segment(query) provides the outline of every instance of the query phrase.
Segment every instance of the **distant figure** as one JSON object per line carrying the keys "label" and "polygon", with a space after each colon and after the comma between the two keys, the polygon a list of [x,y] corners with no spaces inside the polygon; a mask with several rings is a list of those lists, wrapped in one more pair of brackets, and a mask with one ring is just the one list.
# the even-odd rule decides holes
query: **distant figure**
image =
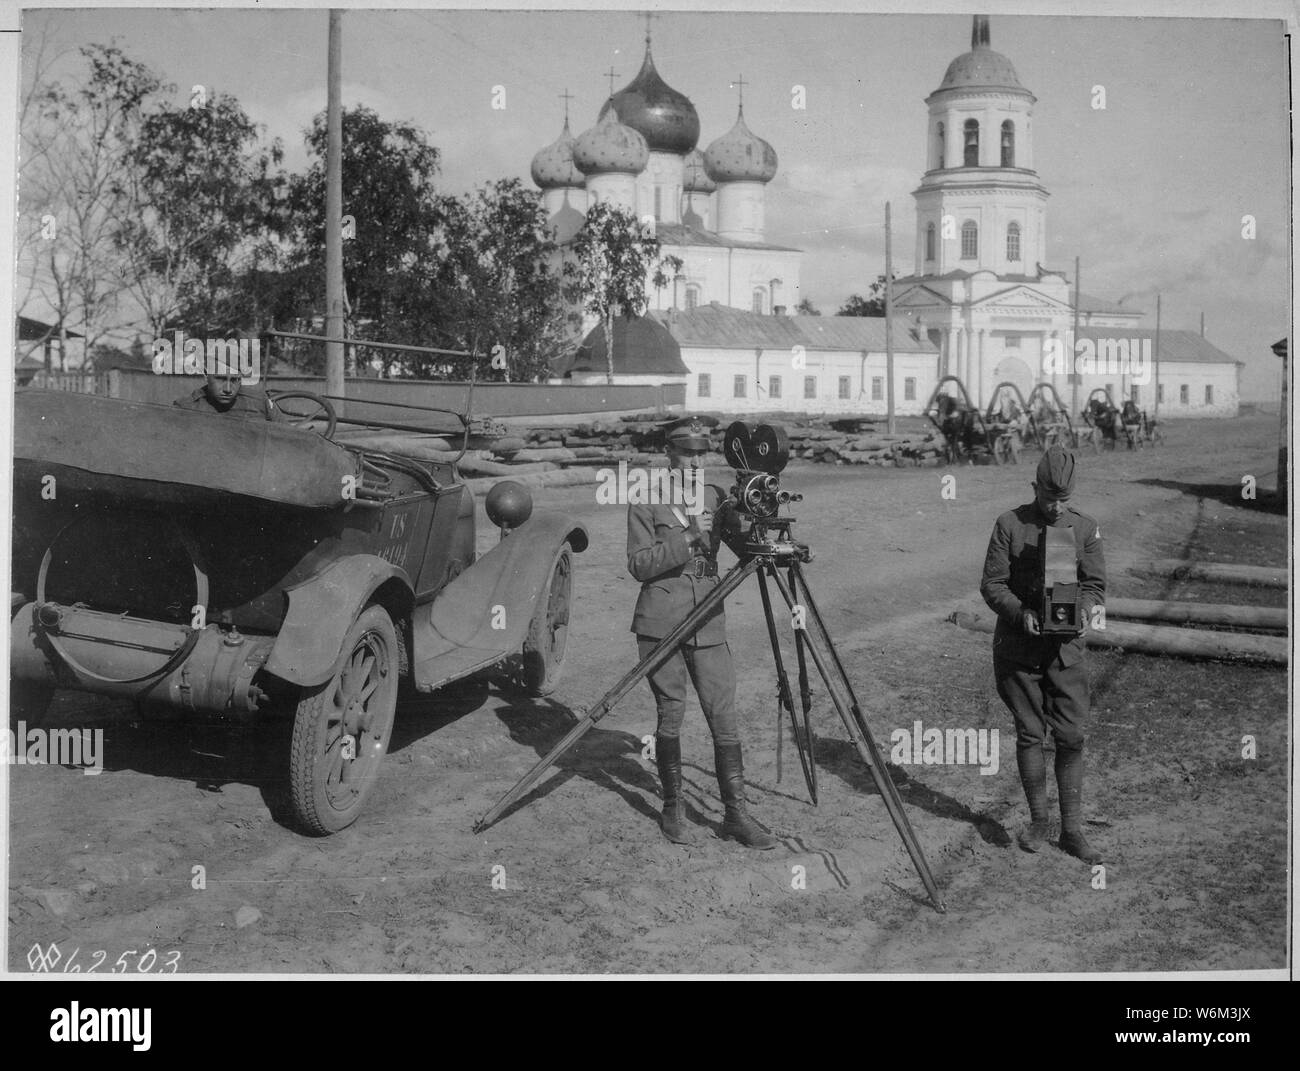
{"label": "distant figure", "polygon": [[962,456],[971,454],[977,444],[976,414],[974,410],[966,406],[955,396],[943,392],[936,400],[939,426],[947,445],[948,459],[955,462]]}
{"label": "distant figure", "polygon": [[1116,440],[1119,421],[1119,413],[1113,406],[1099,398],[1092,398],[1088,403],[1088,407],[1085,414],[1090,424],[1101,432],[1103,441],[1113,446]]}
{"label": "distant figure", "polygon": [[1126,437],[1128,449],[1134,450],[1141,440],[1143,431],[1144,415],[1131,398],[1124,402],[1120,416]]}

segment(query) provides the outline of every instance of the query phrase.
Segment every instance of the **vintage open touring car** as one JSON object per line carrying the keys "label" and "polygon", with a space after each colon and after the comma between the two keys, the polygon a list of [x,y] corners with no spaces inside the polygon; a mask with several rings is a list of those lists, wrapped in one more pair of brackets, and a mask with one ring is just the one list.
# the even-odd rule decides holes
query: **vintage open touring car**
{"label": "vintage open touring car", "polygon": [[[281,393],[275,404],[297,396],[318,420],[280,423],[58,391],[23,390],[15,401],[13,569],[11,587],[11,700],[15,717],[40,718],[58,688],[78,689],[190,714],[250,718],[291,711],[294,724],[287,770],[294,817],[304,830],[321,835],[340,830],[357,819],[388,747],[400,685],[428,692],[494,666],[512,665],[515,682],[537,696],[552,690],[563,664],[575,555],[588,545],[585,528],[560,513],[537,511],[522,486],[489,496],[488,513],[504,536],[489,552],[476,557],[474,497],[458,473],[455,453],[426,456],[393,448],[393,435],[338,434],[330,400],[305,392]],[[436,410],[460,425],[462,453],[472,427],[469,415]]]}

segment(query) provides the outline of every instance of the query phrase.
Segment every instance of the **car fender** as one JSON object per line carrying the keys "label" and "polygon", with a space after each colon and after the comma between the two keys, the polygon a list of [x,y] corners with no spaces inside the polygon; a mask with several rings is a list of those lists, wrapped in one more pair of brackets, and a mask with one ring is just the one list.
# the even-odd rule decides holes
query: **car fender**
{"label": "car fender", "polygon": [[[577,553],[587,549],[588,539],[586,528],[560,512],[537,512],[458,576],[433,603],[433,620],[444,635],[469,641],[493,615],[495,607],[504,607],[505,627],[493,629],[502,645],[511,649],[521,647],[538,598],[549,580],[553,559],[561,544],[568,541]],[[478,609],[478,614],[468,612],[471,608]]]}
{"label": "car fender", "polygon": [[408,611],[414,597],[410,579],[404,570],[375,555],[357,554],[340,559],[302,583],[286,590],[288,608],[270,656],[265,665],[266,670],[291,683],[306,687],[319,684],[329,678],[339,657],[341,646],[353,622],[378,589],[392,581],[401,588],[402,612]]}
{"label": "car fender", "polygon": [[556,552],[567,541],[577,553],[588,547],[588,535],[584,526],[561,513],[540,512],[530,518],[443,588],[429,606],[419,608],[414,615],[414,673],[417,686],[431,688],[521,649],[538,600],[547,583]]}

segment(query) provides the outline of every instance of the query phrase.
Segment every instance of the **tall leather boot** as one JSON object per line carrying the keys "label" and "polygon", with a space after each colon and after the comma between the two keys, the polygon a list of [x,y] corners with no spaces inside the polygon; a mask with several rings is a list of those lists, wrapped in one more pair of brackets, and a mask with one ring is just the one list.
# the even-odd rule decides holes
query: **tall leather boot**
{"label": "tall leather boot", "polygon": [[763,830],[748,814],[744,798],[744,783],[741,744],[715,745],[715,762],[721,796],[725,809],[725,815],[721,830],[722,837],[736,840],[746,847],[763,850],[776,848],[778,840]]}
{"label": "tall leather boot", "polygon": [[687,831],[684,820],[681,792],[682,781],[680,739],[676,737],[667,737],[656,734],[655,741],[656,760],[660,777],[663,805],[660,826],[666,838],[674,844],[689,844],[693,842]]}
{"label": "tall leather boot", "polygon": [[1019,830],[1017,837],[1020,847],[1027,852],[1035,853],[1042,850],[1046,843],[1048,835],[1048,810],[1045,760],[1041,743],[1035,743],[1030,747],[1018,748],[1017,753],[1018,768],[1030,810],[1030,822]]}
{"label": "tall leather boot", "polygon": [[1062,824],[1060,847],[1069,854],[1091,865],[1102,861],[1103,854],[1088,842],[1082,830],[1082,808],[1083,752],[1078,749],[1069,750],[1061,748],[1058,743],[1055,764]]}

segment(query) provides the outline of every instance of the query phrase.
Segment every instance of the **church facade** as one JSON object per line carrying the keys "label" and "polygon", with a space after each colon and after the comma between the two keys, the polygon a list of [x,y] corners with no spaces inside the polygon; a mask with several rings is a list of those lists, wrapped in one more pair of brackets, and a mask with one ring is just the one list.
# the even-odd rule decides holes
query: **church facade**
{"label": "church facade", "polygon": [[1143,311],[1078,294],[1078,338],[1074,337],[1075,295],[1065,271],[1045,266],[1048,193],[1034,168],[1033,94],[1022,85],[1009,58],[991,49],[988,17],[974,16],[970,50],[951,61],[939,86],[927,98],[927,167],[914,194],[917,218],[914,273],[894,282],[894,308],[912,315],[941,351],[941,374],[958,376],[977,405],[986,406],[999,383],[1014,382],[1025,395],[1038,382],[1049,381],[1072,408],[1080,408],[1094,388],[1107,388],[1117,406],[1130,397],[1141,407],[1169,416],[1223,416],[1237,413],[1240,362],[1189,332],[1164,331],[1157,352],[1152,329],[1138,327]]}

